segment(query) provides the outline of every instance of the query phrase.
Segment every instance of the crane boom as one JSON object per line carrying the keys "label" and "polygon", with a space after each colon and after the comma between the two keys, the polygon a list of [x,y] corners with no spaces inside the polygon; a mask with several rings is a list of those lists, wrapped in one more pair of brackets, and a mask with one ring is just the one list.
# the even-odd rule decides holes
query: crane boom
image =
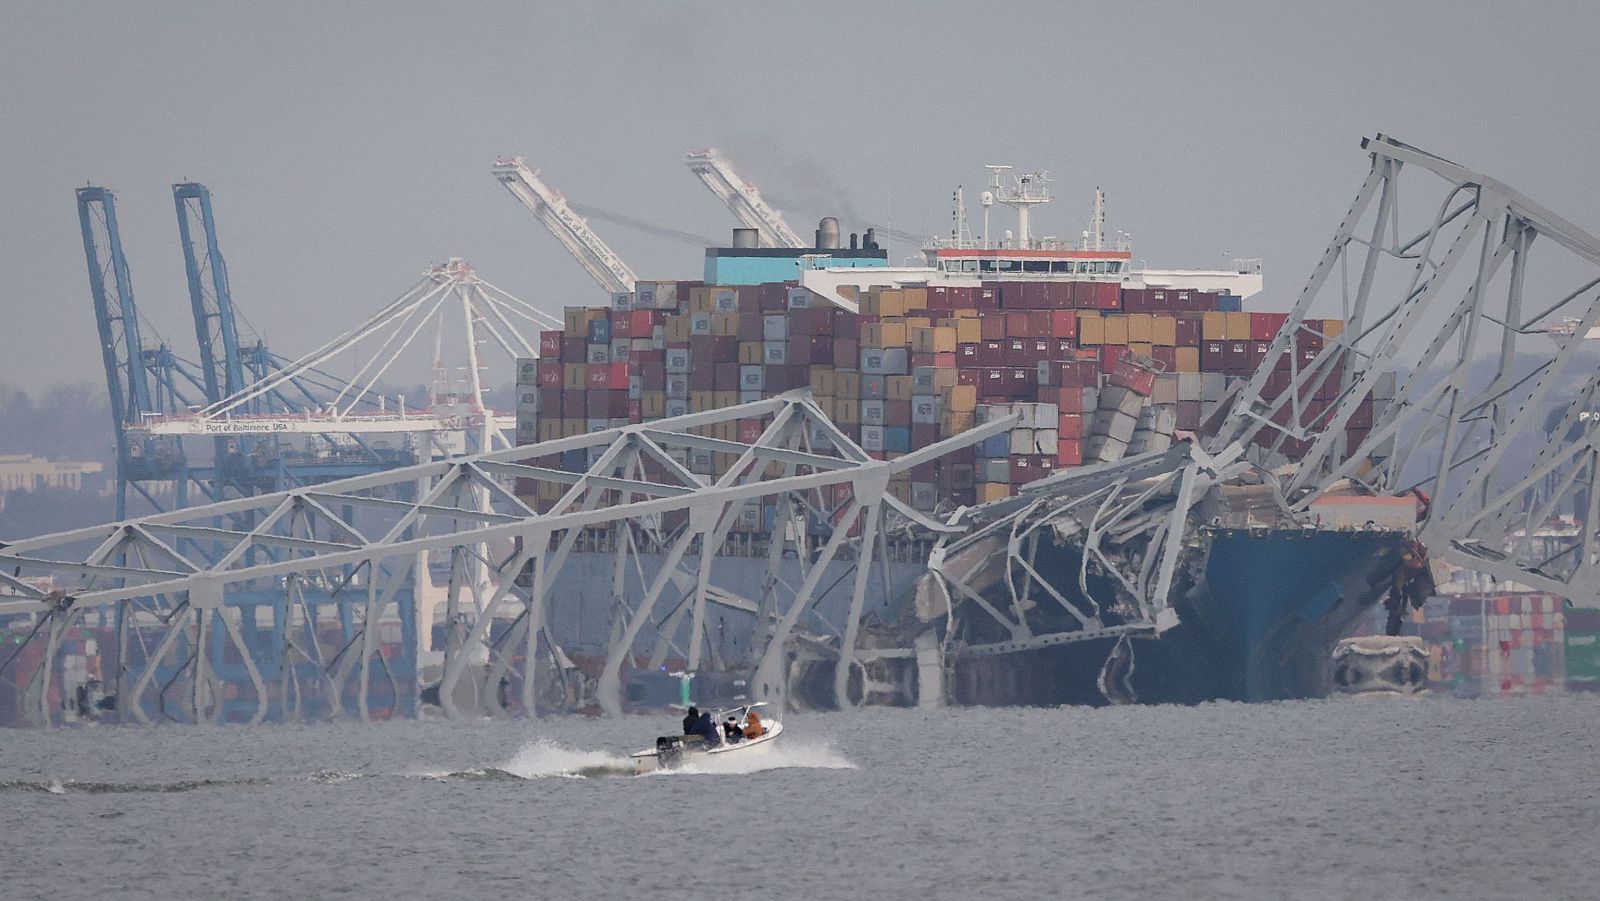
{"label": "crane boom", "polygon": [[744,226],[758,229],[761,247],[803,248],[811,246],[789,227],[780,214],[765,202],[756,188],[738,175],[714,147],[687,154],[687,165],[730,209]]}
{"label": "crane boom", "polygon": [[538,171],[529,168],[521,157],[497,160],[493,172],[497,179],[534,214],[608,293],[632,292],[638,277],[570,206],[560,193],[543,182],[538,176]]}
{"label": "crane boom", "polygon": [[241,390],[245,384],[244,368],[225,264],[219,249],[209,190],[202,184],[185,182],[172,186],[200,355],[200,364],[204,378],[207,403],[214,403]]}

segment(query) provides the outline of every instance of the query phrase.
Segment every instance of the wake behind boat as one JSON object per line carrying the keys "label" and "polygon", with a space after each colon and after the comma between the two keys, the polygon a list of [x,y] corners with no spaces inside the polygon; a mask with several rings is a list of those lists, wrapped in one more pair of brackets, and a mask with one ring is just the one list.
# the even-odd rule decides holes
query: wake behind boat
{"label": "wake behind boat", "polygon": [[764,718],[763,714],[770,714],[769,704],[759,703],[717,711],[702,712],[692,707],[684,719],[683,734],[658,737],[654,749],[645,749],[631,755],[636,774],[675,769],[691,762],[732,759],[733,754],[741,758],[765,753],[783,731],[782,722],[775,718]]}

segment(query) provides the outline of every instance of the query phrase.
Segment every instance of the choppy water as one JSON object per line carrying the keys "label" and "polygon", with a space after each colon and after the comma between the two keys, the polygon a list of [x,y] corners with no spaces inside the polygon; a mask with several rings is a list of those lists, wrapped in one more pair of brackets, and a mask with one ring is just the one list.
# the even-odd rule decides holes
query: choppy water
{"label": "choppy water", "polygon": [[793,716],[775,754],[722,771],[625,776],[626,754],[674,724],[649,720],[378,724],[206,729],[0,730],[0,892],[6,898],[438,897],[589,898],[713,897],[758,884],[769,898],[1446,898],[1595,898],[1600,889],[1600,697],[1488,700],[1329,701],[1243,706],[906,711]]}

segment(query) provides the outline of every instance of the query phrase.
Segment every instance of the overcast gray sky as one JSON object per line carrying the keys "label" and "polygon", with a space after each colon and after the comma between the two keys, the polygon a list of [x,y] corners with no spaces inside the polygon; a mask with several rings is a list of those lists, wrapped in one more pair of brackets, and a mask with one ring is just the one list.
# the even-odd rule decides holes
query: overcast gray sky
{"label": "overcast gray sky", "polygon": [[[1405,3],[810,3],[802,4],[14,4],[0,8],[0,381],[34,389],[62,379],[102,379],[72,189],[89,182],[115,189],[137,297],[146,316],[184,355],[195,355],[169,185],[192,178],[212,188],[235,300],[278,352],[294,357],[400,294],[430,262],[463,255],[496,285],[545,308],[600,301],[599,289],[488,173],[497,154],[523,154],[574,201],[706,235],[724,236],[733,220],[681,163],[686,149],[718,145],[768,194],[806,210],[835,211],[921,233],[948,230],[951,188],[981,184],[985,162],[1053,170],[1059,200],[1037,216],[1043,231],[1071,236],[1083,227],[1094,186],[1108,190],[1111,226],[1134,233],[1136,256],[1159,266],[1215,265],[1227,256],[1264,256],[1269,284],[1259,308],[1286,309],[1365,174],[1359,138],[1380,131],[1495,175],[1590,230],[1600,230],[1600,188],[1592,174],[1600,110],[1596,4]],[[697,278],[703,260],[698,250],[597,221],[593,224],[645,278]],[[804,235],[815,223],[790,216]]]}

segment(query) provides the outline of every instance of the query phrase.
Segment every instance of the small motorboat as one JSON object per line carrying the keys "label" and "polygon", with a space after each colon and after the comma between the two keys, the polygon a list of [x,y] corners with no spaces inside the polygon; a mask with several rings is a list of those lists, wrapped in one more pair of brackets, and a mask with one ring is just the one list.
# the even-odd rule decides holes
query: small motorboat
{"label": "small motorboat", "polygon": [[[783,731],[783,725],[776,717],[768,718],[768,704],[760,702],[748,705],[711,712],[712,721],[720,729],[727,718],[733,718],[739,729],[744,731],[758,721],[762,730],[759,735],[743,737],[736,742],[722,741],[714,745],[709,744],[700,736],[670,735],[658,737],[654,748],[639,751],[631,755],[636,774],[675,769],[692,762],[726,760],[763,753]],[[750,714],[757,711],[755,719]]]}

